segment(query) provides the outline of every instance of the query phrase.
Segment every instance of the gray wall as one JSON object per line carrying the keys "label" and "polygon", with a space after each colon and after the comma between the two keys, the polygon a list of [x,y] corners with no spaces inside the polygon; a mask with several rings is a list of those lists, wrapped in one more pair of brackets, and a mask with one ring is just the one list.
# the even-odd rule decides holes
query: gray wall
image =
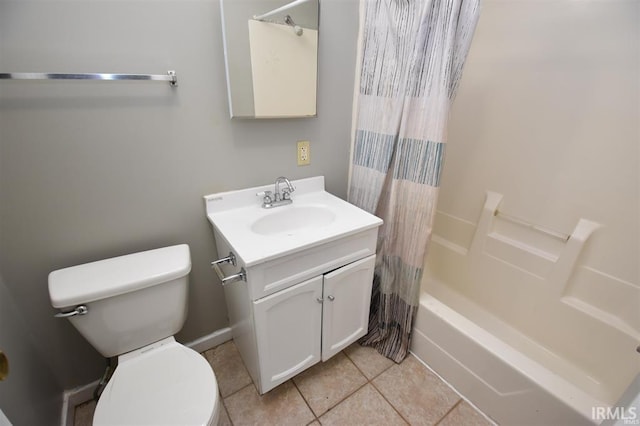
{"label": "gray wall", "polygon": [[60,407],[62,396],[62,390],[51,373],[36,345],[33,340],[33,336],[28,327],[23,321],[23,317],[7,287],[0,275],[0,348],[9,358],[9,374],[5,381],[0,382],[0,408],[6,417],[15,425],[50,425],[59,423]]}
{"label": "gray wall", "polygon": [[[0,81],[0,270],[41,351],[62,387],[66,389],[98,379],[104,364],[99,354],[64,320],[53,320],[47,289],[47,273],[62,267],[172,244],[189,243],[192,255],[189,319],[177,338],[186,343],[228,325],[222,290],[208,264],[217,255],[210,226],[205,217],[202,195],[272,182],[279,174],[294,179],[324,174],[328,190],[342,197],[346,196],[358,11],[356,0],[324,0],[321,5],[318,118],[271,120],[229,120],[218,1],[64,1],[0,0],[0,72],[98,72],[161,73],[174,68],[178,73],[180,87],[173,89],[163,82],[52,82]],[[296,140],[311,140],[311,166],[296,167]]]}

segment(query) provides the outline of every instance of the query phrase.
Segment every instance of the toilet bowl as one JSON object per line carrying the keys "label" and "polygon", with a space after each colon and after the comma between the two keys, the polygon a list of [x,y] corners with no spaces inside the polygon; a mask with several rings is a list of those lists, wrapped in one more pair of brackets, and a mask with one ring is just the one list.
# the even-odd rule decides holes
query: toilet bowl
{"label": "toilet bowl", "polygon": [[93,421],[95,426],[134,425],[189,425],[200,426],[217,424],[220,401],[215,374],[203,356],[177,342],[173,336],[183,325],[187,311],[188,277],[191,267],[188,245],[178,245],[99,261],[54,271],[49,276],[49,291],[52,305],[62,311],[58,316],[67,317],[83,336],[105,357],[118,357],[117,367],[98,400]]}
{"label": "toilet bowl", "polygon": [[119,357],[118,366],[101,395],[94,414],[94,425],[216,425],[219,411],[218,388],[213,372],[204,357],[191,349],[177,343],[172,336],[164,340]]}

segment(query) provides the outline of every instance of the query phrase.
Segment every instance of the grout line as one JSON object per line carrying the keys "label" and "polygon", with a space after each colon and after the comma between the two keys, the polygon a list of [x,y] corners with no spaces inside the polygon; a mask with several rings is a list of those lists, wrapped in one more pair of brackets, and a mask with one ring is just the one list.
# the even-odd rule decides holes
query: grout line
{"label": "grout line", "polygon": [[[370,383],[367,381],[356,389],[351,393],[346,396],[324,412],[321,416],[323,416],[328,413],[334,409],[339,405],[345,401],[359,391],[366,386],[366,385]],[[320,421],[319,419],[318,417],[318,421]]]}
{"label": "grout line", "polygon": [[320,422],[319,418],[309,404],[309,403],[302,392],[299,388],[297,384],[295,382],[293,378],[289,379],[293,385],[294,387],[298,392],[314,417],[314,420],[309,423],[310,424],[316,421]]}
{"label": "grout line", "polygon": [[[382,370],[371,378],[370,378],[360,369],[355,361],[351,358],[349,356],[346,351],[347,350],[342,351],[345,355],[353,364],[364,377],[369,381],[373,380],[389,369],[394,365],[396,365],[396,363],[395,362]],[[381,356],[384,356],[379,353],[377,353]],[[359,343],[356,344],[360,345]]]}
{"label": "grout line", "polygon": [[460,397],[459,400],[433,425],[435,426],[439,425],[452,411],[461,404],[463,400]]}
{"label": "grout line", "polygon": [[361,371],[353,360],[348,356],[344,350],[340,351],[345,355],[346,358],[356,369],[365,379],[365,383],[360,386],[357,388],[352,392],[346,396],[325,412],[329,412],[332,409],[336,407],[350,397],[356,393],[360,390],[365,386],[370,383],[370,381],[368,377]]}
{"label": "grout line", "polygon": [[303,392],[299,390],[298,386],[295,383],[292,377],[292,381],[307,404],[316,418],[321,424],[320,417],[324,415],[336,407],[347,399],[353,395],[369,383],[368,379],[355,364],[346,354],[343,349],[341,352],[345,357],[356,369],[362,376],[365,380],[365,382],[354,390],[354,391],[348,394],[338,401],[328,409],[322,413],[318,416],[313,409],[312,409],[304,396]]}
{"label": "grout line", "polygon": [[[221,399],[223,400],[232,396],[238,393],[243,390],[247,387],[253,385],[253,381],[250,382],[250,383],[234,391],[228,395],[223,397],[221,394]],[[256,391],[257,393],[257,388]],[[255,386],[254,387],[255,389]],[[259,393],[258,394],[259,396]]]}
{"label": "grout line", "polygon": [[[220,401],[223,408],[226,413],[228,419],[231,425],[232,426],[234,426],[233,420],[232,420],[228,410],[225,403],[224,404],[224,399],[220,394]],[[220,421],[220,416],[218,419],[218,424]],[[216,426],[218,425],[214,425],[212,426]]]}
{"label": "grout line", "polygon": [[[373,380],[380,376],[391,368],[396,365],[400,365],[400,363],[396,363],[394,362],[375,375],[369,379],[362,371],[357,365],[355,361],[349,357],[345,350],[344,352],[347,357],[356,367],[367,380],[367,383],[360,388],[365,386],[366,384],[370,384],[374,389],[392,408],[400,417],[405,422],[410,425],[410,423],[399,411],[385,396],[381,390],[373,383]],[[380,354],[376,351],[380,356],[384,356]]]}
{"label": "grout line", "polygon": [[391,401],[389,401],[382,391],[371,381],[371,385],[392,408],[400,417],[403,421],[409,425],[411,424],[402,414]]}
{"label": "grout line", "polygon": [[[220,394],[222,400],[223,400],[241,391],[250,385],[253,385],[256,391],[260,397],[260,395],[256,387],[242,358],[239,353],[239,352],[232,339],[208,350],[209,351],[214,349],[228,342],[231,342],[235,349],[242,364],[242,366],[250,379],[248,384],[236,390],[228,395],[224,397]],[[215,372],[213,365],[209,362],[211,369]]]}
{"label": "grout line", "polygon": [[[331,407],[320,416],[322,416],[334,409],[349,398],[362,389],[368,384],[370,384],[380,393],[375,387],[371,381],[362,371],[352,359],[348,356],[344,350],[340,352],[342,352],[346,358],[366,380],[363,384],[358,387],[353,391],[337,402]],[[385,372],[391,366],[384,370]],[[395,411],[395,407],[391,406],[393,407]],[[318,417],[318,421],[320,422]]]}

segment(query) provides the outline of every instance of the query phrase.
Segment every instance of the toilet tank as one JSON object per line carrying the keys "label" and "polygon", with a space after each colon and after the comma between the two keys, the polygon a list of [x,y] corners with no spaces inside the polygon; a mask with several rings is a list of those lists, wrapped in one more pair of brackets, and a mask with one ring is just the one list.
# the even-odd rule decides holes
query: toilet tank
{"label": "toilet tank", "polygon": [[49,291],[52,306],[63,312],[73,311],[79,305],[87,306],[88,314],[69,317],[70,321],[87,340],[105,357],[113,357],[142,347],[173,335],[181,329],[186,318],[188,301],[188,275],[191,269],[189,245],[178,245],[107,259],[50,272],[48,281]]}

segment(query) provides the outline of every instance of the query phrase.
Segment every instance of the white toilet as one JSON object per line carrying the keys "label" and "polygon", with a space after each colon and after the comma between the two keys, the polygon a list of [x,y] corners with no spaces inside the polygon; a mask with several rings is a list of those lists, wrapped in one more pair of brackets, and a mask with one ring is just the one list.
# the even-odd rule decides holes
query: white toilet
{"label": "white toilet", "polygon": [[181,329],[187,314],[188,277],[191,267],[190,253],[188,245],[177,245],[90,263],[54,271],[49,276],[49,292],[53,307],[60,309],[62,313],[57,316],[66,316],[85,338],[106,358],[118,356],[118,365],[98,401],[94,416],[93,425],[217,425],[219,406],[218,387],[214,373],[205,358],[193,350],[176,342],[173,335]]}

